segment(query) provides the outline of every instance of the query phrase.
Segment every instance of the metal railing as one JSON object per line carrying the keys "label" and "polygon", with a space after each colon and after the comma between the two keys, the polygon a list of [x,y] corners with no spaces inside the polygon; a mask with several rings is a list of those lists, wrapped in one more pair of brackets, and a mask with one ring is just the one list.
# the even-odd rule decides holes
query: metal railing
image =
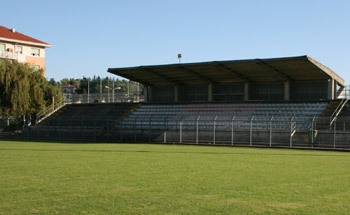
{"label": "metal railing", "polygon": [[330,125],[331,127],[333,123],[341,112],[345,106],[348,102],[349,99],[346,97],[344,98],[340,101],[338,105],[330,117]]}
{"label": "metal railing", "polygon": [[258,146],[273,147],[297,147],[318,148],[316,147],[335,149],[333,148],[350,149],[350,118],[338,118],[334,121],[333,126],[329,130],[329,117],[323,118],[290,118],[286,119],[274,117],[261,119],[255,117],[244,119],[234,118],[233,116],[231,120],[202,120],[198,117],[194,120],[177,120],[165,119],[161,120],[145,119],[135,119],[128,121],[124,120],[106,119],[99,119],[91,117],[71,118],[64,118],[48,120],[38,126],[34,126],[26,130],[22,134],[22,138],[37,139],[66,140],[85,142],[142,142],[184,144],[234,145]]}
{"label": "metal railing", "polygon": [[0,58],[14,59],[18,59],[18,53],[12,52],[6,52],[0,51]]}
{"label": "metal railing", "polygon": [[349,85],[345,86],[345,87],[340,94],[338,98],[343,99],[341,98],[345,98],[350,99],[350,85]]}
{"label": "metal railing", "polygon": [[68,104],[64,99],[61,100],[56,102],[50,107],[48,107],[44,110],[40,112],[36,115],[36,124],[40,123],[41,122],[53,114],[60,109],[65,105]]}
{"label": "metal railing", "polygon": [[87,94],[64,94],[64,99],[66,103],[117,103],[132,102],[136,102],[143,101],[143,96],[141,95],[132,94],[128,95],[123,93],[119,93],[115,92],[116,93],[105,93],[99,94],[101,93]]}

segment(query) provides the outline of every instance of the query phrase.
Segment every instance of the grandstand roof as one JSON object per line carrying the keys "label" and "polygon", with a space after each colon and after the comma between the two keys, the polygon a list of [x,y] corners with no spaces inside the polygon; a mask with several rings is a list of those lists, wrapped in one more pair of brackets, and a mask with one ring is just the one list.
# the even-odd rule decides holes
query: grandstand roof
{"label": "grandstand roof", "polygon": [[180,85],[214,83],[226,83],[252,81],[253,82],[268,82],[292,80],[317,80],[334,79],[339,85],[344,86],[345,83],[343,79],[333,71],[310,57],[305,55],[305,56],[278,58],[219,61],[192,63],[142,66],[122,68],[109,68],[107,72],[150,86],[175,85]]}

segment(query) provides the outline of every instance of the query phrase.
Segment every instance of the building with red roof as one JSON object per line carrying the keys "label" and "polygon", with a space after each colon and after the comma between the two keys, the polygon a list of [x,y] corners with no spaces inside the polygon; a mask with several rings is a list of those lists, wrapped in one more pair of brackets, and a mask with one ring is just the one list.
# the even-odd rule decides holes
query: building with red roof
{"label": "building with red roof", "polygon": [[39,40],[16,31],[14,28],[10,29],[0,25],[0,58],[14,59],[22,63],[26,63],[36,68],[45,70],[45,49],[51,47],[51,45]]}

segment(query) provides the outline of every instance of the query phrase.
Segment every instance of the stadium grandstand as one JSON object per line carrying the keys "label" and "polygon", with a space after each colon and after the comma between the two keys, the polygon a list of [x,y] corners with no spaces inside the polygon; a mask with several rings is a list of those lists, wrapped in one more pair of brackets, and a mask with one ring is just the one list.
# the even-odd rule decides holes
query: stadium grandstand
{"label": "stadium grandstand", "polygon": [[277,147],[297,147],[350,148],[350,126],[347,90],[344,80],[332,70],[308,56],[239,60],[143,66],[123,68],[108,68],[109,73],[143,84],[143,102],[71,104],[64,104],[34,126],[22,132],[21,137],[43,139],[101,142],[141,142],[195,144],[238,145]]}

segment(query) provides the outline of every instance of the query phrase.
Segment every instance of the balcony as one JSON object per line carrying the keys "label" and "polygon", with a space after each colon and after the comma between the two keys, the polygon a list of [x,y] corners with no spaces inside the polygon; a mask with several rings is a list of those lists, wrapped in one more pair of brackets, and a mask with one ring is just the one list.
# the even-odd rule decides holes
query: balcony
{"label": "balcony", "polygon": [[0,53],[0,58],[14,59],[18,59],[18,53],[2,51]]}
{"label": "balcony", "polygon": [[0,58],[13,59],[14,59],[20,62],[25,62],[25,56],[21,54],[12,52],[0,51]]}

